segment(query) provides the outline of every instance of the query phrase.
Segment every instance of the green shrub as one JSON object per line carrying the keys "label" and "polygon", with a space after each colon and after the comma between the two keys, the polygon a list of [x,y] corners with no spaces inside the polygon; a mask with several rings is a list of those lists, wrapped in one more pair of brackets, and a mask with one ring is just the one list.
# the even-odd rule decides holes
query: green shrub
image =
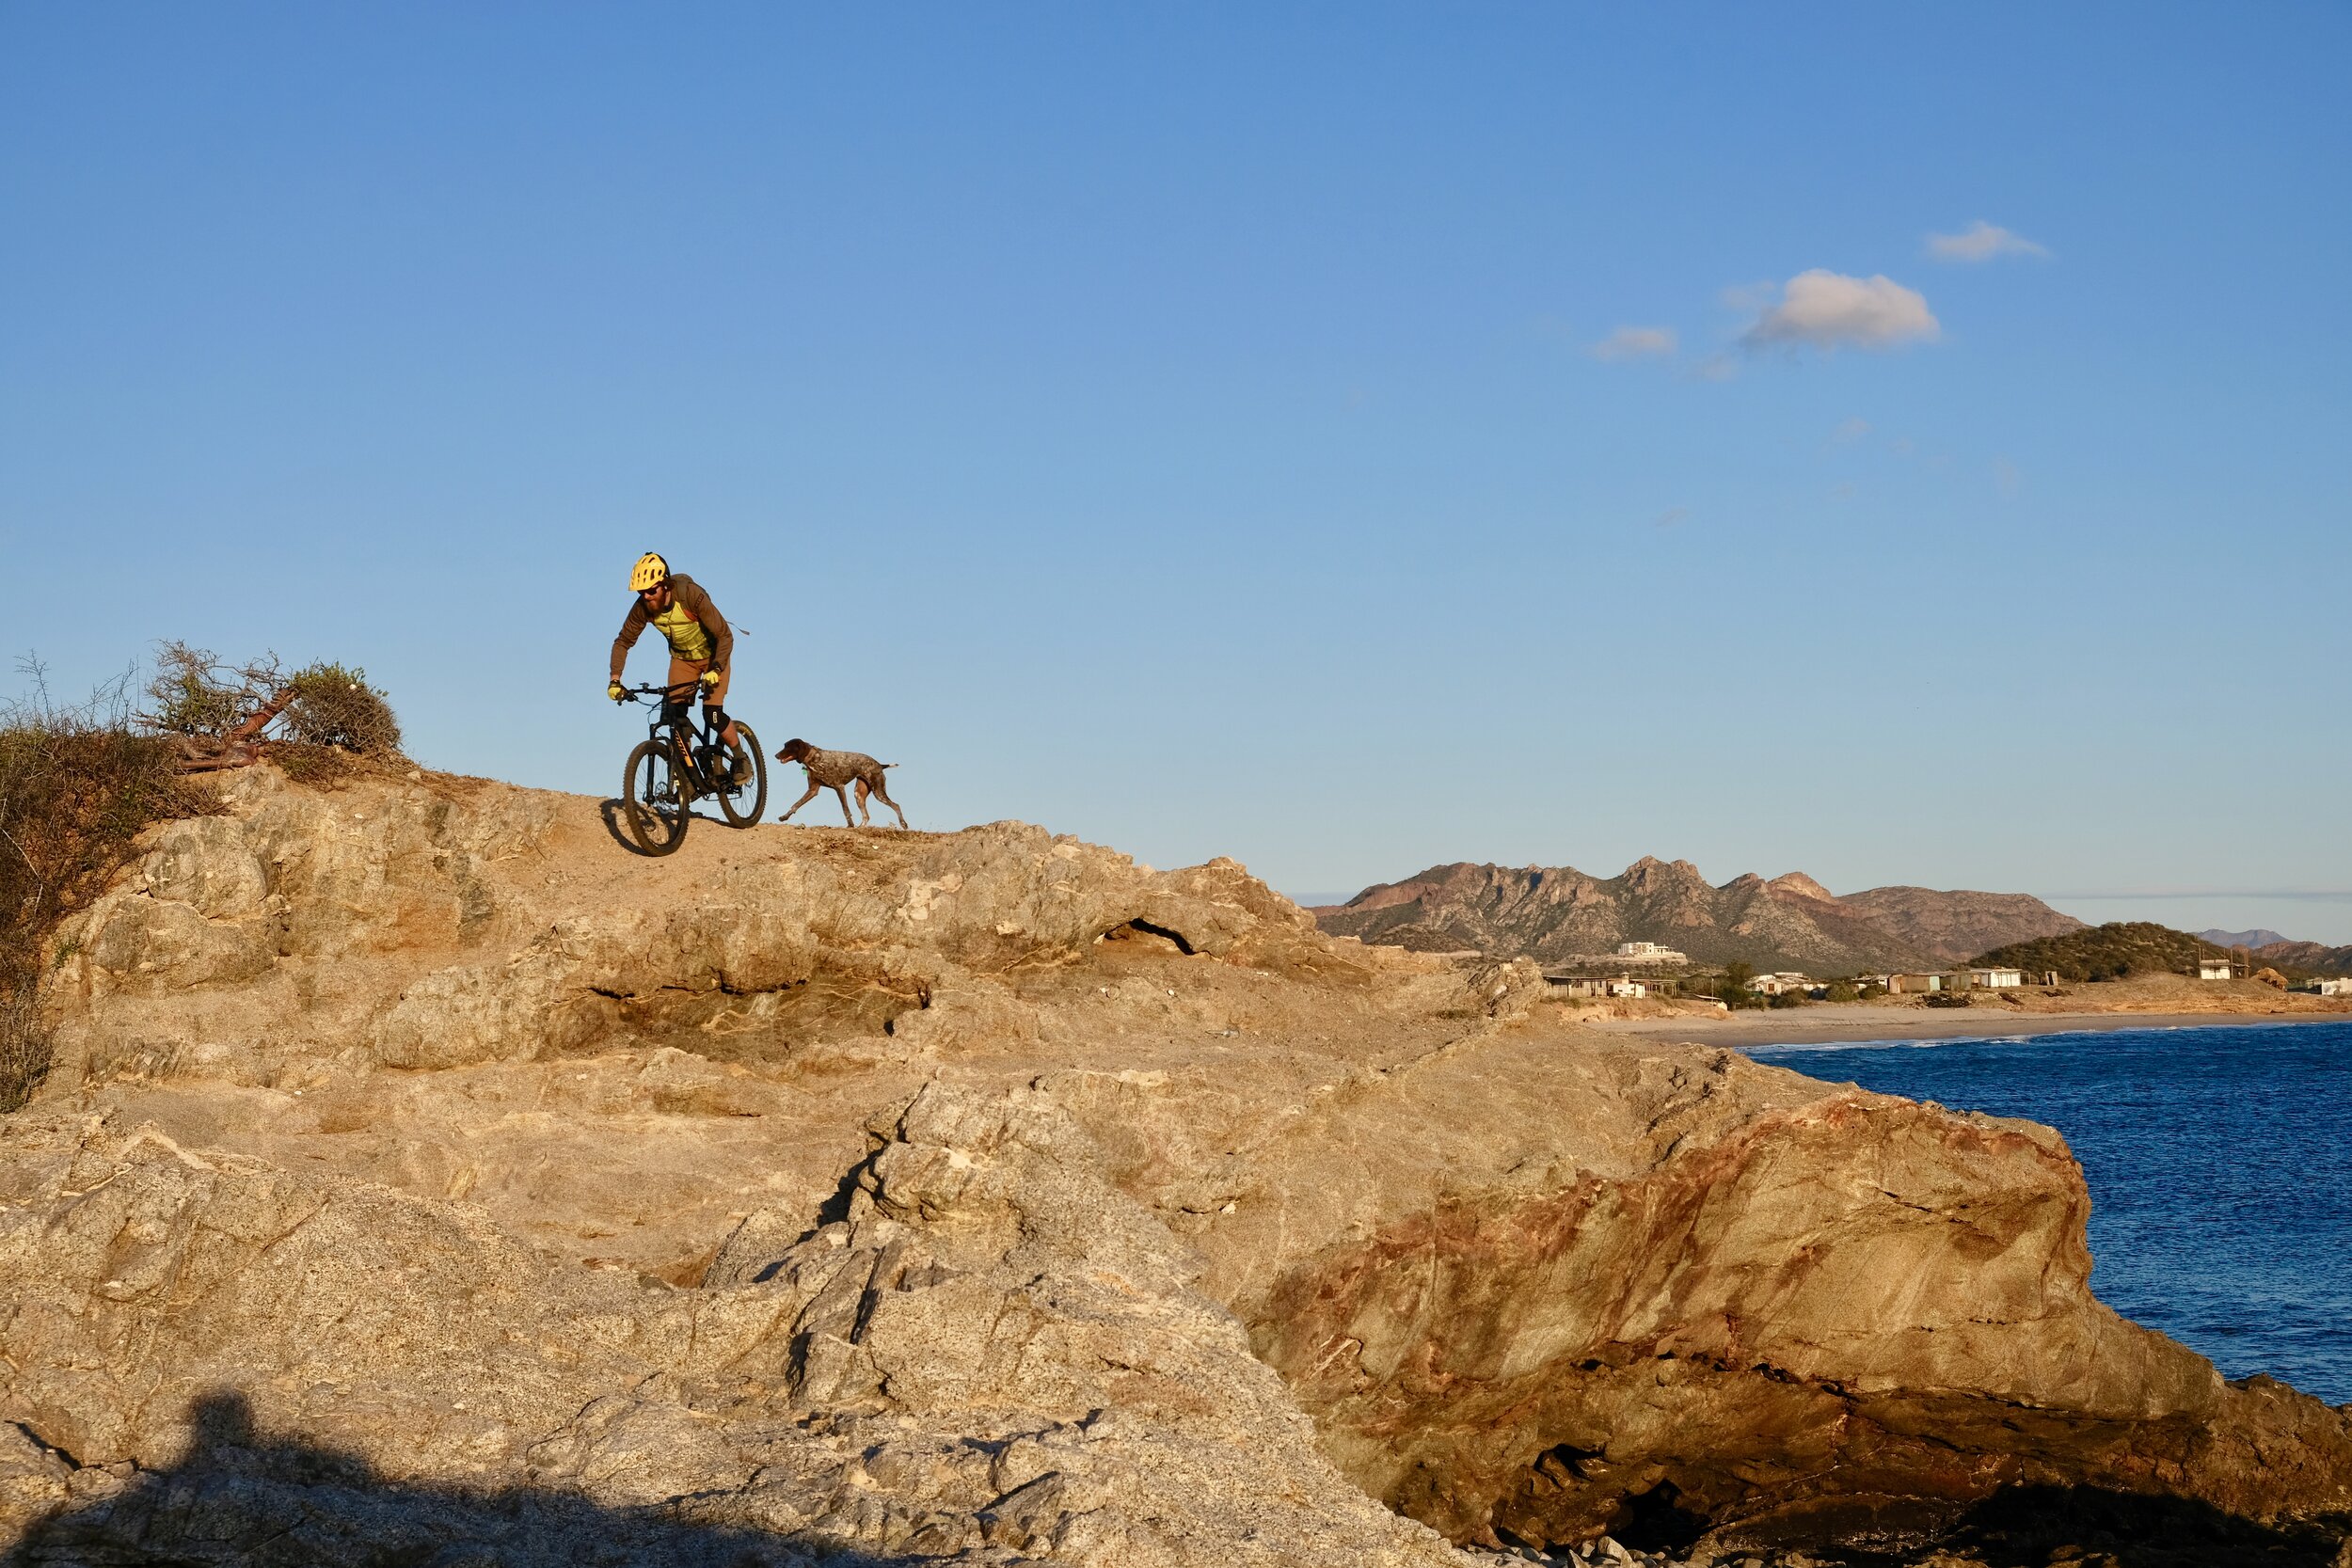
{"label": "green shrub", "polygon": [[334,747],[369,756],[382,757],[399,754],[402,729],[384,691],[367,683],[365,672],[322,661],[295,673],[287,682],[293,693],[280,721],[287,738],[299,744]]}

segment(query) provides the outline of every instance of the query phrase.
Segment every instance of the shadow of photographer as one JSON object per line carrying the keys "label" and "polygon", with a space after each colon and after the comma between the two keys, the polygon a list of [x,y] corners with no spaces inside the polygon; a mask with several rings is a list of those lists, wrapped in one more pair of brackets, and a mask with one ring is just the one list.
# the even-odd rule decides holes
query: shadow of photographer
{"label": "shadow of photographer", "polygon": [[0,1544],[0,1563],[9,1568],[86,1564],[282,1568],[896,1568],[932,1560],[873,1554],[819,1540],[703,1523],[680,1516],[671,1506],[609,1507],[570,1492],[531,1486],[470,1487],[390,1481],[359,1456],[301,1438],[261,1432],[243,1394],[206,1395],[189,1407],[193,1439],[185,1458],[168,1467],[137,1473],[118,1488],[91,1487],[86,1497],[41,1516],[13,1544]]}

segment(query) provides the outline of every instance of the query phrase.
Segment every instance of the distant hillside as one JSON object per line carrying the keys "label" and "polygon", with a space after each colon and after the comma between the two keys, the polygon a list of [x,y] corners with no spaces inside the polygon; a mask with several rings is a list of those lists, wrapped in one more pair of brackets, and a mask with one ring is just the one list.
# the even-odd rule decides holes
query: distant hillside
{"label": "distant hillside", "polygon": [[2027,895],[1938,891],[1918,887],[1892,886],[1839,896],[1839,905],[1941,961],[1959,964],[1990,946],[2085,930],[2085,924]]}
{"label": "distant hillside", "polygon": [[2270,945],[2288,944],[2290,940],[2275,930],[2262,928],[2235,931],[2209,928],[2196,934],[2203,940],[2225,948],[2239,946],[2256,949]]}
{"label": "distant hillside", "polygon": [[[2204,934],[2190,934],[2153,923],[2110,923],[2060,936],[2005,945],[1980,955],[1975,962],[2011,965],[2032,973],[2056,970],[2064,980],[2082,981],[2115,979],[2131,974],[2188,972],[2200,957],[2217,956],[2246,943],[2219,944]],[[2296,981],[2317,974],[2352,974],[2352,946],[2329,948],[2314,942],[2274,942],[2249,949],[2257,966],[2269,966]]]}
{"label": "distant hillside", "polygon": [[2002,945],[1979,955],[1974,962],[2016,967],[2033,974],[2055,970],[2062,980],[2079,982],[2119,979],[2134,974],[2189,972],[2200,958],[2218,956],[2222,949],[2198,936],[2148,922],[2116,922],[2060,935]]}
{"label": "distant hillside", "polygon": [[2253,948],[2257,959],[2292,975],[2306,974],[2352,975],[2352,945],[2329,947],[2315,942],[2280,941]]}
{"label": "distant hillside", "polygon": [[1499,957],[1528,956],[1549,964],[1610,954],[1623,941],[1653,941],[1679,949],[1702,966],[1741,960],[1762,969],[1797,969],[1826,975],[1877,969],[1930,967],[1957,961],[1981,946],[2079,928],[2079,923],[2026,895],[1887,888],[1840,897],[1800,872],[1767,880],[1751,874],[1711,886],[1691,863],[1645,857],[1615,878],[1598,879],[1574,869],[1461,863],[1434,867],[1401,882],[1376,885],[1316,917],[1327,932],[1426,951],[1472,950]]}

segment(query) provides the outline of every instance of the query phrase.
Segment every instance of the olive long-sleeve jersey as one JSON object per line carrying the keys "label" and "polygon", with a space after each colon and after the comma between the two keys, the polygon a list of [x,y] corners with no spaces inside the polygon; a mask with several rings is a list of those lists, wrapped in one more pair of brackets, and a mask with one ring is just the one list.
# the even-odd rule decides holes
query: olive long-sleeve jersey
{"label": "olive long-sleeve jersey", "polygon": [[707,663],[708,668],[723,671],[730,667],[733,633],[708,595],[691,577],[675,574],[668,580],[673,595],[669,609],[658,614],[648,611],[642,597],[635,599],[611,649],[611,679],[619,681],[628,653],[648,625],[660,628],[675,657]]}

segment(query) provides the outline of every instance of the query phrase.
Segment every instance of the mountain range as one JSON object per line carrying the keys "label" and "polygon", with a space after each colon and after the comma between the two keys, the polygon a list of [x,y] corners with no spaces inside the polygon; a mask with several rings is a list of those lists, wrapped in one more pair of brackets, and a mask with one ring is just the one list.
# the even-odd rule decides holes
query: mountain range
{"label": "mountain range", "polygon": [[2077,930],[2084,925],[2029,895],[1891,886],[1839,896],[1801,872],[1766,879],[1749,873],[1720,885],[1709,884],[1692,863],[1645,857],[1614,878],[1597,878],[1570,867],[1511,867],[1463,863],[1436,866],[1398,882],[1375,884],[1344,904],[1313,911],[1327,933],[1424,951],[1473,950],[1495,957],[1530,957],[1548,965],[1603,959],[1621,942],[1648,940],[1680,951],[1702,966],[1743,960],[1761,970],[1795,969],[1822,975],[1954,964],[2007,943]]}
{"label": "mountain range", "polygon": [[2293,940],[2266,927],[2232,932],[2211,927],[2198,934],[2206,941],[2224,947],[2246,947],[2263,962],[2293,974],[2352,975],[2352,944],[2331,947],[2319,942]]}
{"label": "mountain range", "polygon": [[2231,931],[2218,928],[2208,928],[2196,934],[2205,941],[2226,948],[2240,946],[2254,949],[2288,942],[2290,939],[2272,929],[2263,928]]}

